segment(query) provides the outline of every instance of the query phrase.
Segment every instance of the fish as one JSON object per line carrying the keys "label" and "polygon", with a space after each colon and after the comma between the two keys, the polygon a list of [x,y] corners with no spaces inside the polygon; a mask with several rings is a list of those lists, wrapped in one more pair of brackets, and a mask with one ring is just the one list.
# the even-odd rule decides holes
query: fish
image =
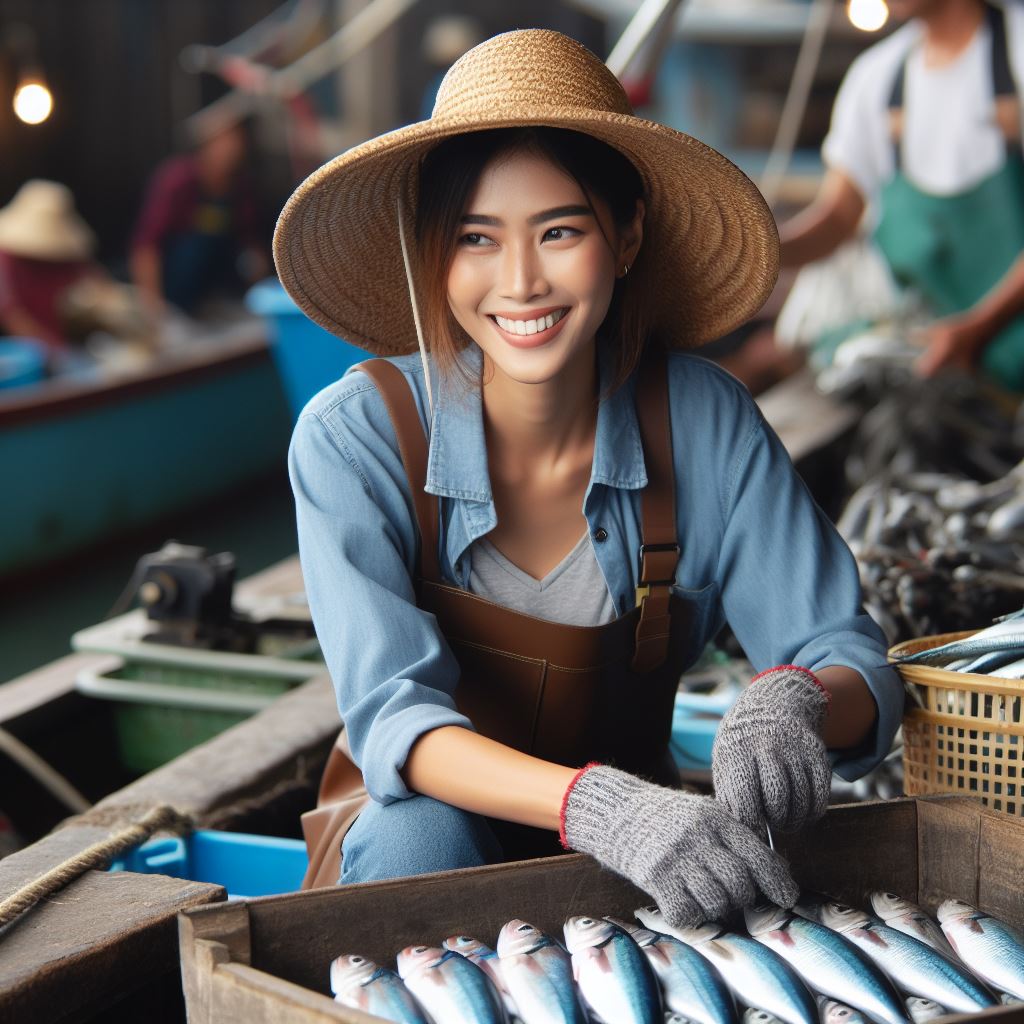
{"label": "fish", "polygon": [[761,1008],[788,1024],[818,1024],[818,1010],[810,991],[791,966],[771,950],[749,938],[726,931],[721,924],[712,922],[693,929],[676,928],[668,925],[657,906],[636,909],[635,916],[646,928],[668,934],[691,946],[717,968],[727,985],[744,1004]]}
{"label": "fish", "polygon": [[744,1012],[742,1018],[742,1024],[782,1024],[777,1017],[764,1010],[753,1007],[748,1007]]}
{"label": "fish", "polygon": [[411,945],[402,950],[397,957],[398,973],[409,989],[433,1020],[434,1024],[508,1024],[508,1017],[500,996],[488,976],[470,960],[453,951],[422,945]]}
{"label": "fish", "polygon": [[337,957],[332,963],[330,969],[331,988],[336,1001],[344,1005],[361,1010],[397,1024],[430,1024],[429,1020],[397,974],[360,955],[347,954]]}
{"label": "fish", "polygon": [[445,939],[442,944],[444,949],[460,954],[473,962],[486,973],[499,992],[510,1016],[518,1015],[517,1008],[504,980],[498,953],[479,940],[465,935],[456,935]]}
{"label": "fish", "polygon": [[992,652],[1014,650],[1024,652],[1024,622],[1019,618],[1010,618],[999,622],[964,639],[953,641],[912,654],[894,656],[894,660],[904,664],[932,664],[955,658],[975,657]]}
{"label": "fish", "polygon": [[868,913],[837,903],[825,903],[822,908],[822,924],[839,933],[862,950],[907,994],[930,999],[956,1012],[970,1013],[996,1004],[995,998],[964,967],[939,953],[924,943],[872,918]]}
{"label": "fish", "polygon": [[661,984],[665,1008],[700,1024],[736,1024],[737,1011],[731,992],[719,974],[708,961],[692,948],[674,937],[613,918],[605,918],[629,934],[645,954]]}
{"label": "fish", "polygon": [[911,996],[906,999],[907,1010],[914,1024],[923,1024],[948,1014],[949,1010],[929,999],[917,996]]}
{"label": "fish", "polygon": [[825,997],[819,997],[818,1001],[821,1018],[821,1024],[870,1024],[861,1012],[847,1005]]}
{"label": "fish", "polygon": [[564,930],[566,945],[572,957],[573,974],[582,997],[594,1017],[606,1024],[661,1024],[663,1017],[661,994],[657,978],[647,958],[629,935],[619,927],[601,918],[574,916],[565,921]]}
{"label": "fish", "polygon": [[938,906],[937,916],[942,930],[958,955],[976,974],[999,990],[1024,1000],[1024,938],[1019,931],[963,902],[955,900],[947,900]]}
{"label": "fish", "polygon": [[903,933],[924,943],[955,962],[958,958],[937,923],[917,905],[893,893],[874,891],[869,894],[869,900],[873,911],[885,924]]}
{"label": "fish", "polygon": [[517,1014],[525,1024],[586,1024],[586,1017],[578,999],[573,981],[573,970],[570,958],[560,944],[529,923],[516,919],[505,924],[498,937],[497,953],[501,974],[517,1008]]}
{"label": "fish", "polygon": [[905,1006],[891,982],[877,965],[857,947],[830,929],[771,905],[745,909],[744,916],[751,936],[783,957],[807,983],[823,994],[849,1005],[884,1024],[903,1024],[907,1019]]}

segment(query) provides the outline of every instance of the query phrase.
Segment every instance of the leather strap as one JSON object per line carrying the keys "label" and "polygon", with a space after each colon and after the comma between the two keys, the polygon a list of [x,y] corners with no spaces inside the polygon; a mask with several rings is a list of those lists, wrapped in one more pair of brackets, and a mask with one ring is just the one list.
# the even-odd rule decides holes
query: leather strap
{"label": "leather strap", "polygon": [[642,519],[641,524],[642,542],[639,554],[636,597],[640,615],[636,630],[633,670],[646,673],[660,666],[667,656],[670,630],[669,604],[680,553],[676,529],[675,492],[668,386],[667,358],[664,350],[648,351],[641,365],[637,386],[636,405],[642,440],[648,483],[641,496]]}
{"label": "leather strap", "polygon": [[425,491],[428,459],[428,449],[425,431],[412,397],[412,391],[401,371],[393,364],[383,359],[373,359],[359,364],[358,369],[373,380],[384,401],[396,435],[402,460],[412,495],[420,542],[418,555],[419,577],[431,582],[442,583],[438,558],[439,532],[439,499]]}
{"label": "leather strap", "polygon": [[[675,493],[666,353],[661,350],[645,355],[639,374],[636,401],[648,482],[641,496],[641,546],[638,556],[636,600],[640,613],[636,629],[632,669],[642,673],[658,668],[667,657],[670,634],[670,596],[680,555],[675,526]],[[428,446],[407,380],[393,364],[379,358],[358,365],[377,385],[391,418],[412,492],[421,541],[419,557],[420,578],[432,583],[441,583],[438,559],[439,526],[438,501],[425,491]],[[434,538],[432,545],[423,538]]]}

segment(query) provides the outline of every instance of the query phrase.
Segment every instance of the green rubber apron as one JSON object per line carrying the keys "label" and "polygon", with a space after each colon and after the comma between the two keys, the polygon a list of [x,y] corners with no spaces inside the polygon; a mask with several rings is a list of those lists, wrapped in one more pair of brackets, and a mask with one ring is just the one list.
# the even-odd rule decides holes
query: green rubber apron
{"label": "green rubber apron", "polygon": [[[902,170],[900,149],[905,63],[897,75],[889,105],[895,147],[896,173],[881,193],[881,218],[874,237],[899,282],[920,292],[938,317],[959,313],[971,307],[1000,280],[1024,249],[1024,164],[1019,141],[1019,127],[1007,144],[1004,164],[998,171],[965,192],[940,196],[927,193],[909,182]],[[980,359],[981,368],[1009,389],[1024,391],[1024,318],[1022,314],[986,344]],[[990,5],[986,14],[991,31],[994,105],[1010,103],[1015,111],[1014,124],[1020,125],[1017,91],[1011,75],[1003,11]]]}

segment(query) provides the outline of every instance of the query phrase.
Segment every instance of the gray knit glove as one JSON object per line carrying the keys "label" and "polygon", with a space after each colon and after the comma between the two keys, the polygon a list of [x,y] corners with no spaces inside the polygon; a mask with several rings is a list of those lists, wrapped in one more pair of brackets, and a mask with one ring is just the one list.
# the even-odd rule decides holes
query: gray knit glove
{"label": "gray knit glove", "polygon": [[721,917],[733,909],[757,902],[759,892],[779,906],[792,907],[799,894],[784,862],[713,798],[688,794],[650,783],[614,768],[599,765],[585,769],[570,786],[564,802],[562,836],[564,845],[592,856],[603,865],[625,876],[654,899],[667,921],[674,926],[691,926]]}
{"label": "gray knit glove", "polygon": [[712,769],[715,794],[738,819],[758,831],[767,824],[782,831],[794,831],[825,813],[830,793],[831,770],[821,733],[830,697],[810,670],[784,665],[759,674],[722,720],[713,746]]}

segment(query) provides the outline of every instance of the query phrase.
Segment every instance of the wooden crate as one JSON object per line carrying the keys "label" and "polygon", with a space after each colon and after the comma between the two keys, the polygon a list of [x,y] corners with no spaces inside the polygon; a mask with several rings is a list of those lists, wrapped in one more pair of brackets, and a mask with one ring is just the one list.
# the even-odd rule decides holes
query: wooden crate
{"label": "wooden crate", "polygon": [[[465,932],[492,944],[504,922],[519,916],[558,936],[565,918],[574,914],[632,916],[632,910],[650,900],[624,880],[578,855],[299,893],[194,909],[178,915],[184,990],[190,1024],[311,1024],[328,1021],[367,1024],[379,1019],[334,1003],[329,994],[328,973],[331,960],[342,953],[358,953],[391,965],[396,951],[412,943],[438,944],[448,935]],[[867,890],[882,889],[906,896],[932,911],[946,898],[962,899],[1019,927],[1024,926],[1024,823],[988,810],[979,803],[955,796],[845,805],[832,808],[819,824],[798,837],[779,837],[800,884],[862,906]],[[999,1006],[969,1019],[1024,1021],[1024,1008]]]}

